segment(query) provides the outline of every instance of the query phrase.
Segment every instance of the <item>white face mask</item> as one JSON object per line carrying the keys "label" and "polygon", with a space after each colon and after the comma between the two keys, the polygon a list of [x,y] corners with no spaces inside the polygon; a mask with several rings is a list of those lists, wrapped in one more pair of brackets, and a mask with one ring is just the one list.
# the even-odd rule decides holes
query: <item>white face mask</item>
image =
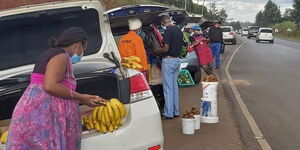
{"label": "white face mask", "polygon": [[167,26],[162,25],[162,27],[161,25],[162,29],[166,30],[167,28]]}

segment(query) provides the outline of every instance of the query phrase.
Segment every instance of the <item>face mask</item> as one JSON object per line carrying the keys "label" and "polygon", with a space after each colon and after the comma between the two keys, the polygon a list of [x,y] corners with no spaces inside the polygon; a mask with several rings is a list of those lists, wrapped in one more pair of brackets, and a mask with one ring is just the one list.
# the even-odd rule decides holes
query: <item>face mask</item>
{"label": "face mask", "polygon": [[167,28],[167,26],[163,26],[162,24],[162,27],[161,25],[162,29],[166,30]]}
{"label": "face mask", "polygon": [[77,53],[77,48],[76,51],[74,55],[72,56],[71,57],[72,64],[75,64],[81,61],[81,59],[83,56],[83,51],[79,57]]}

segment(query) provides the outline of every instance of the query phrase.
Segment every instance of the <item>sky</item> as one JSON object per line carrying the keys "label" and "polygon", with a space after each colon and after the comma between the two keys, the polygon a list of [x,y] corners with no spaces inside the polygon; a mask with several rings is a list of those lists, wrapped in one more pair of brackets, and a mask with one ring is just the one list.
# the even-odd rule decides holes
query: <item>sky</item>
{"label": "sky", "polygon": [[[215,0],[217,7],[218,11],[222,8],[224,8],[228,14],[228,18],[233,18],[233,21],[246,21],[255,22],[255,17],[256,15],[259,11],[264,9],[264,5],[266,4],[268,0]],[[275,3],[280,6],[281,13],[284,13],[285,9],[288,8],[292,8],[292,2],[294,0],[271,0]],[[211,0],[205,0],[205,5],[209,10],[210,1],[213,1]],[[199,0],[199,4],[201,4],[202,6],[203,0]],[[194,3],[197,3],[198,0],[193,0]]]}

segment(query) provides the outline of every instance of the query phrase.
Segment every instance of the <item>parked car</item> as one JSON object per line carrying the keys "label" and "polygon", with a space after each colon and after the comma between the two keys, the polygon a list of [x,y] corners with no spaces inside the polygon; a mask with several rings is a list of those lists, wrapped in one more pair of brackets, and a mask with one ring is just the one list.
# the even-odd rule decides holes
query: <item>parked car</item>
{"label": "parked car", "polygon": [[247,38],[250,39],[252,37],[256,37],[257,33],[258,35],[259,27],[257,26],[250,26],[248,30],[248,33]]}
{"label": "parked car", "polygon": [[274,39],[273,32],[272,28],[260,28],[258,33],[256,37],[256,42],[259,43],[261,41],[267,41],[271,43],[274,43]]}
{"label": "parked car", "polygon": [[234,45],[236,45],[236,38],[234,30],[232,26],[221,26],[221,27],[223,34],[223,38],[224,42],[230,42]]}
{"label": "parked car", "polygon": [[[47,49],[47,40],[51,37],[60,33],[71,26],[75,26],[83,28],[87,33],[89,38],[88,42],[89,44],[82,61],[74,66],[74,72],[77,80],[79,92],[98,95],[107,99],[115,97],[119,99],[126,107],[128,113],[124,120],[124,124],[117,130],[112,133],[102,134],[96,131],[84,131],[82,135],[81,150],[91,150],[97,148],[108,150],[139,150],[143,149],[162,150],[164,142],[160,113],[155,99],[143,75],[138,71],[131,69],[125,69],[120,66],[120,58],[117,47],[114,41],[107,15],[105,13],[103,5],[101,1],[80,0],[76,1],[62,1],[16,8],[7,10],[0,11],[0,27],[1,33],[0,40],[0,44],[2,55],[0,61],[0,123],[8,121],[11,116],[15,106],[30,81],[30,75],[33,69],[35,60],[43,51]],[[5,145],[0,143],[0,149],[5,149]]]}
{"label": "parked car", "polygon": [[248,29],[247,28],[243,28],[242,31],[241,37],[242,36],[243,37],[244,36],[248,36]]}

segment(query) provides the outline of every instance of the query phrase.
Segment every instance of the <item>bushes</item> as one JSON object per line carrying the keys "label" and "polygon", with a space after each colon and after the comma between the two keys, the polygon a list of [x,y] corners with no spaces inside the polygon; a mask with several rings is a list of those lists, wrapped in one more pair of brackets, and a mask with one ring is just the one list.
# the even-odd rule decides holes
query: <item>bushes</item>
{"label": "bushes", "polygon": [[[297,28],[297,24],[296,26],[295,22],[290,21],[287,21],[283,22],[276,24],[272,26],[271,26],[273,30],[278,29],[279,32],[277,33],[274,34],[281,37],[284,37],[293,38],[300,39],[300,30],[298,29]],[[287,30],[289,27],[292,31],[293,32],[288,32]]]}

